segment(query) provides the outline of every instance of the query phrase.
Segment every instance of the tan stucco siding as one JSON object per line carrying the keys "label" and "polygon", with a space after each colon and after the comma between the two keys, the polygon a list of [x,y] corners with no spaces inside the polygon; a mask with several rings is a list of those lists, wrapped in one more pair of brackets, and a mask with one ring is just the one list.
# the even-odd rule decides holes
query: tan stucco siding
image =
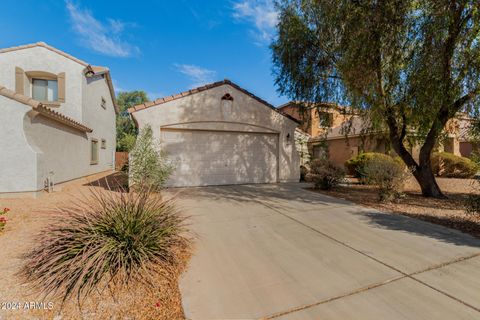
{"label": "tan stucco siding", "polygon": [[24,120],[24,128],[27,139],[30,145],[37,153],[37,161],[36,165],[37,169],[36,179],[37,183],[35,189],[23,190],[24,191],[32,191],[41,190],[47,177],[52,176],[55,183],[67,181],[99,172],[110,170],[113,168],[112,163],[112,154],[106,150],[100,148],[100,138],[99,141],[99,162],[95,165],[90,165],[90,142],[91,134],[87,134],[51,120],[31,110]]}
{"label": "tan stucco siding", "polygon": [[[370,138],[366,137],[363,139],[359,137],[350,137],[347,139],[343,138],[328,140],[326,142],[328,149],[328,159],[334,164],[338,166],[343,167],[346,161],[362,152],[376,152],[383,153],[387,152],[385,143],[381,140],[377,140],[376,138]],[[319,142],[312,142],[308,144],[312,154],[314,154],[314,148],[319,145]]]}
{"label": "tan stucco siding", "polygon": [[[158,140],[162,139],[162,128],[177,128],[186,127],[190,129],[202,129],[212,131],[234,131],[240,134],[244,132],[265,132],[265,134],[275,134],[278,138],[278,155],[274,161],[271,157],[269,167],[279,167],[277,181],[299,181],[299,159],[295,148],[294,133],[297,123],[287,118],[251,97],[229,85],[225,84],[217,87],[135,112],[133,116],[141,129],[147,124],[151,124],[155,136]],[[228,92],[233,98],[233,103],[225,103],[220,98]],[[231,136],[223,142],[234,145],[240,136]],[[191,157],[196,157],[196,151],[182,150],[177,151],[187,153]],[[208,154],[210,150],[206,149],[202,154]],[[250,153],[246,147],[242,152]]]}
{"label": "tan stucco siding", "polygon": [[1,127],[2,135],[2,139],[0,139],[0,150],[1,154],[0,161],[0,193],[5,192],[22,192],[28,190],[35,190],[37,184],[36,177],[36,153],[29,145],[23,131],[23,124],[24,118],[31,108],[8,98],[0,96],[0,115],[2,115],[2,123]]}
{"label": "tan stucco siding", "polygon": [[[106,140],[106,149],[101,149],[99,155],[100,170],[106,166],[114,167],[114,157],[116,145],[116,116],[113,102],[106,80],[102,77],[94,77],[96,78],[84,79],[86,88],[83,101],[84,119],[84,123],[89,127],[93,129],[93,132],[89,134],[89,138],[96,138],[100,143],[103,138]],[[102,96],[106,101],[106,105],[105,110],[101,105]]]}

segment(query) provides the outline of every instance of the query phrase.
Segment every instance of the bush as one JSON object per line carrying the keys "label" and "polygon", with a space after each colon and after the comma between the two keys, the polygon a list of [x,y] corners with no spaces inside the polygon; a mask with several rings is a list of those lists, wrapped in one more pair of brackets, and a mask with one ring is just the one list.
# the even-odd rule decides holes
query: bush
{"label": "bush", "polygon": [[174,169],[174,167],[168,160],[166,154],[160,151],[160,147],[154,142],[152,130],[150,126],[147,126],[141,130],[134,147],[130,153],[129,166],[129,173],[130,185],[135,188],[146,189],[153,191],[158,191],[163,187]]}
{"label": "bush", "polygon": [[176,265],[178,261],[176,251],[180,248],[186,249],[190,241],[185,236],[184,219],[177,210],[173,200],[163,200],[159,195],[151,193],[136,193],[92,191],[92,198],[78,200],[70,207],[59,208],[56,222],[43,231],[34,248],[26,256],[26,264],[21,273],[33,287],[44,292],[46,296],[63,298],[63,302],[74,295],[79,299],[85,297],[100,286],[113,284],[127,287],[132,280],[148,283],[154,274],[162,273]]}
{"label": "bush", "polygon": [[392,157],[388,155],[380,153],[370,152],[365,153],[361,153],[357,156],[353,157],[345,162],[345,166],[349,175],[352,175],[358,178],[363,179],[363,175],[364,169],[367,163],[372,160],[377,159],[381,161],[387,161],[394,162],[400,165],[404,166],[403,162],[400,157]]}
{"label": "bush", "polygon": [[390,201],[394,199],[397,199],[402,196],[402,190],[405,182],[408,177],[408,173],[405,167],[390,157],[386,158],[377,157],[368,161],[363,169],[362,174],[366,183],[377,186],[379,198],[380,201]]}
{"label": "bush", "polygon": [[117,151],[124,152],[130,152],[133,148],[135,144],[136,140],[136,136],[132,134],[122,133],[122,136],[118,139],[117,144]]}
{"label": "bush", "polygon": [[479,169],[478,165],[470,159],[463,157],[457,156],[451,153],[445,152],[438,153],[434,153],[431,158],[432,170],[436,175],[440,177],[457,178],[472,178],[476,174]]}
{"label": "bush", "polygon": [[341,168],[337,167],[328,161],[326,160],[316,159],[311,162],[310,168],[311,166],[310,172],[305,179],[314,183],[314,188],[325,190],[329,190],[337,186],[345,180],[345,171]]}

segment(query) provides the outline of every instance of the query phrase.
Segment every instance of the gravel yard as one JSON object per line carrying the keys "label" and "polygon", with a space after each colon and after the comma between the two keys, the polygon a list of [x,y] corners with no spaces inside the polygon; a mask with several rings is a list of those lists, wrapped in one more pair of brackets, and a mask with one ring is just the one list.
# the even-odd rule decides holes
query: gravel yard
{"label": "gravel yard", "polygon": [[440,199],[426,198],[422,197],[417,182],[412,178],[406,183],[405,190],[405,198],[393,203],[379,203],[375,187],[357,184],[355,179],[350,180],[351,184],[347,186],[341,186],[334,190],[328,191],[315,191],[347,200],[383,211],[395,213],[413,217],[459,230],[474,236],[480,239],[480,216],[476,216],[465,214],[463,201],[469,196],[468,195],[479,191],[474,188],[475,181],[471,179],[437,178],[437,182],[448,199]]}
{"label": "gravel yard", "polygon": [[[140,318],[159,319],[178,319],[183,318],[183,313],[177,280],[184,266],[163,277],[159,277],[153,281],[155,285],[151,288],[139,285],[135,285],[124,291],[113,288],[106,288],[100,292],[96,292],[82,304],[82,309],[78,308],[77,301],[67,301],[63,310],[60,310],[61,302],[43,298],[41,294],[32,292],[16,275],[23,263],[22,255],[26,253],[35,242],[35,236],[52,221],[51,216],[55,208],[63,205],[76,198],[88,195],[91,188],[99,188],[105,192],[111,192],[105,190],[106,183],[103,178],[109,174],[98,174],[90,177],[77,180],[60,186],[61,191],[43,195],[37,199],[28,198],[20,199],[0,199],[0,208],[8,207],[12,210],[7,215],[8,220],[5,230],[0,233],[0,278],[0,303],[10,303],[8,309],[15,308],[19,302],[20,310],[0,310],[0,319],[102,319],[136,319]],[[53,302],[53,307],[50,311],[39,308],[25,310],[25,302]],[[111,183],[118,176],[110,174],[109,179]],[[188,253],[181,253],[185,262],[188,260]],[[117,293],[116,300],[111,297],[110,290]]]}

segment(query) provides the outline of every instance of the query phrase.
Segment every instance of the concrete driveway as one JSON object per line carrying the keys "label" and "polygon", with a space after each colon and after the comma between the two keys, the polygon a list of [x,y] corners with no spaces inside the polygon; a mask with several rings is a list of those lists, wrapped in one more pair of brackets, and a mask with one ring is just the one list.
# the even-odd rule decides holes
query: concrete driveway
{"label": "concrete driveway", "polygon": [[180,285],[187,319],[415,319],[480,319],[480,241],[460,232],[407,217],[383,213],[305,190],[306,184],[277,184],[194,188],[182,190],[179,196],[182,206],[191,216],[191,225],[197,237],[194,255]]}

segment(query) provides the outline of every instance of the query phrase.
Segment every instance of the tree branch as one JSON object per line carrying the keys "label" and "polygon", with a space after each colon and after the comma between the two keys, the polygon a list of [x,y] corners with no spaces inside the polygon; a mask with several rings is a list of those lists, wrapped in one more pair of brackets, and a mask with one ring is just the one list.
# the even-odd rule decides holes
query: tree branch
{"label": "tree branch", "polygon": [[478,95],[480,94],[480,84],[477,88],[469,92],[463,96],[459,98],[452,104],[451,109],[453,111],[456,113],[457,112],[467,103],[473,99]]}

